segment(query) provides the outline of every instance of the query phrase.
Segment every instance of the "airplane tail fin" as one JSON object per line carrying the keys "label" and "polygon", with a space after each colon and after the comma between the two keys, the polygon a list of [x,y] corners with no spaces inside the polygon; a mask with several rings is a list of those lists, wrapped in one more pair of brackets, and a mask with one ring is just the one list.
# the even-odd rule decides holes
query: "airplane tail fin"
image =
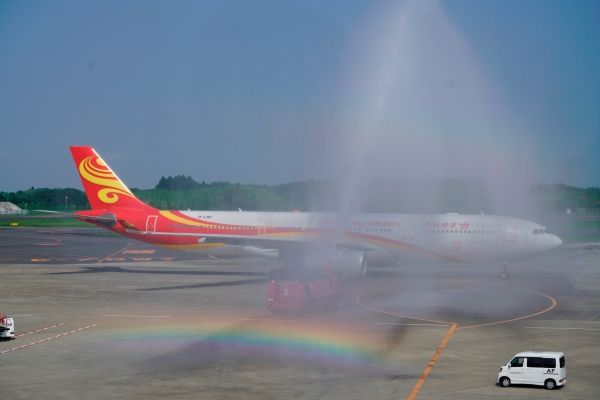
{"label": "airplane tail fin", "polygon": [[142,209],[152,208],[140,200],[127,188],[119,178],[91,146],[71,146],[70,150],[83,185],[88,200],[92,209],[111,209],[117,207],[122,207]]}

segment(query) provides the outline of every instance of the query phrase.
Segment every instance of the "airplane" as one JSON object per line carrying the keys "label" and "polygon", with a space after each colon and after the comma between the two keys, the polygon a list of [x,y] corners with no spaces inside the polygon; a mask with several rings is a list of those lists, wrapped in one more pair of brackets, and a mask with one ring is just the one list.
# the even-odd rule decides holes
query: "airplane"
{"label": "airplane", "polygon": [[286,262],[296,259],[311,260],[312,255],[326,252],[331,255],[329,261],[338,270],[349,276],[364,276],[371,260],[382,254],[419,258],[424,257],[455,262],[500,262],[504,264],[502,278],[508,278],[510,263],[535,257],[562,244],[561,239],[539,224],[527,220],[495,215],[423,214],[363,213],[342,218],[339,214],[315,212],[283,212],[159,210],[139,200],[91,146],[71,146],[70,150],[92,209],[73,213],[76,219],[94,224],[130,238],[144,242],[184,250],[197,249],[203,251],[225,246],[233,246],[265,256],[278,256]]}

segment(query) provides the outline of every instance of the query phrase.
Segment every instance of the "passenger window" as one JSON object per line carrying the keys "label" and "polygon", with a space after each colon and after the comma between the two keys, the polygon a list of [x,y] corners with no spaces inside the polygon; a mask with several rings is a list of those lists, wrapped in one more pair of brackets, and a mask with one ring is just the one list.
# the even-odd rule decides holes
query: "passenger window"
{"label": "passenger window", "polygon": [[543,366],[543,359],[540,357],[528,357],[527,360],[527,367],[532,368],[542,368]]}
{"label": "passenger window", "polygon": [[560,368],[564,368],[566,364],[565,359],[565,358],[566,357],[562,356],[559,361]]}
{"label": "passenger window", "polygon": [[543,358],[543,367],[546,368],[556,368],[556,360],[553,358]]}
{"label": "passenger window", "polygon": [[516,357],[510,362],[511,367],[523,367],[524,359],[523,357]]}

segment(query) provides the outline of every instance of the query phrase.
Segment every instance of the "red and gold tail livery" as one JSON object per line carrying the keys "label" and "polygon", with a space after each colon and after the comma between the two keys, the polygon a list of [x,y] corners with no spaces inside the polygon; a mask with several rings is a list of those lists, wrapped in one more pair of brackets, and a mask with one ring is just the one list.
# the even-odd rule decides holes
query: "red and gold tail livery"
{"label": "red and gold tail livery", "polygon": [[71,146],[70,149],[77,169],[84,187],[90,205],[93,210],[110,210],[114,208],[130,208],[145,209],[150,207],[138,199],[123,183],[119,178],[93,148],[88,146]]}

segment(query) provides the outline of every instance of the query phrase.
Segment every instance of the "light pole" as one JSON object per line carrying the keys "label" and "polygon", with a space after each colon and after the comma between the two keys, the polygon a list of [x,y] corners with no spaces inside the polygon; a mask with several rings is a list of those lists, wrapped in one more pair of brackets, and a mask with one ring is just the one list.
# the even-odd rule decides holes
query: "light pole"
{"label": "light pole", "polygon": [[68,211],[68,195],[65,195],[65,210]]}

